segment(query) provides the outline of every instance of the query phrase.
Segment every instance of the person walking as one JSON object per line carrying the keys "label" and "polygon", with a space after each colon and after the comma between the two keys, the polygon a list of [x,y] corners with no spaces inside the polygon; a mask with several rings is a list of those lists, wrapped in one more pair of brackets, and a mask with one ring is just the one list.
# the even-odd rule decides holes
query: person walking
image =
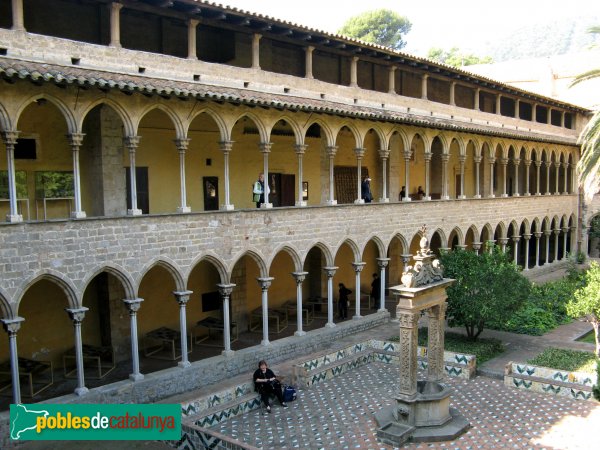
{"label": "person walking", "polygon": [[348,318],[349,299],[348,296],[353,292],[344,286],[343,282],[338,284],[339,289],[338,308],[339,317],[342,321]]}
{"label": "person walking", "polygon": [[260,173],[257,180],[253,186],[253,200],[256,204],[256,206],[258,209],[263,202],[264,204],[264,174]]}
{"label": "person walking", "polygon": [[371,192],[370,183],[371,179],[367,175],[363,180],[361,184],[361,197],[364,201],[365,203],[369,203],[371,202],[373,197]]}

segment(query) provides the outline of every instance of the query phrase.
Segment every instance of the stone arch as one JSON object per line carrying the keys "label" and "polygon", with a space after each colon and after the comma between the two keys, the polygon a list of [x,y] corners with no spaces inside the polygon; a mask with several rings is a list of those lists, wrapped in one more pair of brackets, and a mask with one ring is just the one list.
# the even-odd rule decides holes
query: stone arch
{"label": "stone arch", "polygon": [[13,124],[10,117],[3,104],[1,102],[0,105],[0,131],[12,131],[16,125],[13,125]]}
{"label": "stone arch", "polygon": [[77,128],[81,130],[83,129],[83,123],[90,112],[96,107],[100,105],[106,105],[113,109],[119,117],[123,124],[124,128],[124,136],[132,136],[136,134],[136,128],[134,127],[132,119],[126,109],[124,108],[118,103],[109,98],[100,98],[91,103],[82,111],[77,119]]}
{"label": "stone arch", "polygon": [[407,253],[409,250],[409,244],[404,236],[400,233],[395,233],[394,235],[389,238],[386,246],[385,247],[388,253],[393,242],[396,238],[400,243],[402,248],[402,253]]}
{"label": "stone arch", "polygon": [[335,250],[335,254],[337,254],[338,253],[340,248],[345,244],[349,246],[352,251],[354,259],[354,261],[360,261],[361,259],[361,251],[359,247],[355,241],[350,238],[347,238],[338,244]]}
{"label": "stone arch", "polygon": [[550,231],[551,229],[551,219],[547,216],[543,218],[542,225],[542,229],[545,233],[545,231]]}
{"label": "stone arch", "polygon": [[539,218],[537,217],[535,217],[532,222],[532,226],[531,231],[533,232],[535,227],[535,232],[540,232],[542,231],[541,226],[541,222]]}
{"label": "stone arch", "polygon": [[460,135],[456,135],[451,138],[450,143],[448,148],[450,149],[450,146],[451,148],[453,142],[456,141],[459,151],[459,156],[466,156],[466,152],[467,144],[462,138]]}
{"label": "stone arch", "polygon": [[456,245],[464,245],[464,237],[462,232],[460,228],[458,226],[454,228],[453,228],[449,235],[447,243],[447,247],[452,249],[453,245],[454,237],[456,237],[458,241]]}
{"label": "stone arch", "polygon": [[87,286],[96,276],[103,272],[106,272],[112,275],[120,281],[125,293],[127,299],[131,299],[135,298],[137,294],[133,278],[121,267],[113,263],[101,265],[90,271],[88,273],[81,284],[82,288],[81,292],[85,292]]}
{"label": "stone arch", "polygon": [[197,265],[203,261],[206,261],[214,266],[218,273],[222,284],[227,284],[230,280],[228,274],[227,268],[221,261],[215,253],[211,251],[210,253],[202,255],[198,257],[189,265],[189,269],[185,276],[186,286],[188,285],[189,281],[189,277],[191,273]]}
{"label": "stone arch", "polygon": [[325,244],[323,242],[317,241],[308,246],[308,250],[304,254],[302,260],[302,267],[306,262],[306,258],[310,250],[315,247],[322,251],[322,252],[325,257],[327,267],[328,266],[333,266],[334,260],[333,254],[330,248]]}
{"label": "stone arch", "polygon": [[174,110],[170,107],[161,103],[154,104],[150,104],[141,110],[138,115],[134,121],[134,127],[137,133],[139,125],[145,116],[149,113],[154,110],[160,110],[168,116],[172,122],[175,130],[176,137],[181,139],[186,138],[187,134],[186,131],[187,131],[182,122],[181,119]]}
{"label": "stone arch", "polygon": [[63,274],[53,270],[46,270],[34,276],[24,283],[17,293],[14,298],[18,299],[15,308],[15,314],[17,314],[22,298],[26,291],[36,283],[42,280],[46,280],[56,284],[65,293],[68,303],[69,308],[79,308],[81,305],[77,293],[77,291],[71,282],[65,278]]}
{"label": "stone arch", "polygon": [[442,154],[448,154],[450,146],[451,141],[449,141],[447,136],[443,133],[443,132],[439,131],[438,132],[431,135],[431,140],[432,144],[433,142],[436,138],[441,142],[442,146]]}
{"label": "stone arch", "polygon": [[498,238],[507,238],[507,228],[503,221],[500,221],[494,230],[494,234],[491,236],[493,236],[497,233],[495,232],[499,232]]}
{"label": "stone arch", "polygon": [[4,293],[2,289],[0,287],[0,310],[1,318],[6,319],[10,319],[14,318],[17,314],[13,314],[13,311],[11,305],[8,301],[7,298],[8,298]]}
{"label": "stone arch", "polygon": [[256,252],[252,250],[246,250],[233,259],[228,271],[228,279],[232,279],[231,278],[233,274],[233,270],[238,262],[245,256],[249,257],[254,261],[255,261],[259,269],[260,277],[268,277],[268,269],[266,264],[262,257]]}
{"label": "stone arch", "polygon": [[480,242],[480,235],[476,226],[475,225],[471,225],[467,230],[465,234],[464,243],[464,245],[468,247],[469,248],[473,248],[473,243],[476,242]]}
{"label": "stone arch", "polygon": [[366,239],[364,243],[360,249],[361,255],[364,254],[365,249],[369,242],[373,242],[375,245],[377,249],[380,256],[378,257],[385,257],[386,253],[386,247],[382,240],[378,236],[373,233]]}
{"label": "stone arch", "polygon": [[366,139],[367,133],[372,130],[374,131],[377,136],[379,140],[380,146],[380,148],[384,148],[387,149],[389,145],[389,142],[387,138],[381,129],[381,128],[376,125],[371,125],[366,131],[363,137],[362,138],[362,147],[366,147],[365,141]]}
{"label": "stone arch", "polygon": [[[520,229],[520,225],[518,224],[516,220],[513,219],[510,223],[508,228],[510,228],[512,225],[513,232],[514,232],[518,233]],[[511,236],[507,236],[505,237],[512,238],[512,234]]]}
{"label": "stone arch", "polygon": [[404,150],[405,149],[410,149],[410,142],[412,141],[412,137],[410,140],[408,135],[405,131],[405,130],[400,127],[393,127],[386,138],[386,141],[389,149],[389,143],[391,139],[391,137],[395,134],[397,134],[402,142]]}
{"label": "stone arch", "polygon": [[321,131],[324,132],[326,139],[326,146],[335,146],[336,138],[333,133],[333,131],[328,124],[321,119],[317,117],[306,123],[306,125],[302,129],[303,142],[305,140],[308,129],[312,126],[316,124],[320,127]]}
{"label": "stone arch", "polygon": [[164,257],[162,257],[145,265],[143,269],[140,272],[140,274],[137,280],[137,286],[138,290],[141,281],[145,276],[153,267],[158,266],[163,268],[173,277],[177,291],[182,291],[186,289],[186,285],[179,269],[176,263]]}
{"label": "stone arch", "polygon": [[15,117],[15,125],[16,127],[23,112],[29,105],[38,100],[43,99],[48,101],[54,105],[62,114],[66,122],[68,131],[70,133],[74,133],[78,132],[77,123],[71,109],[67,107],[63,101],[58,98],[46,93],[39,93],[29,97],[22,102],[17,109]]}
{"label": "stone arch", "polygon": [[294,267],[296,271],[302,271],[302,261],[298,252],[298,251],[289,245],[285,244],[282,244],[274,250],[271,256],[267,262],[267,266],[269,269],[269,274],[272,265],[275,258],[280,252],[284,252],[288,254],[291,258],[293,262]]}
{"label": "stone arch", "polygon": [[335,144],[333,145],[337,145],[337,139],[339,135],[343,128],[347,128],[353,136],[355,140],[355,147],[360,147],[364,140],[364,135],[363,137],[355,124],[349,121],[347,121],[340,124],[335,132],[335,140],[334,138]]}
{"label": "stone arch", "polygon": [[253,122],[257,128],[259,133],[260,143],[266,143],[270,142],[270,134],[267,130],[265,125],[259,116],[254,113],[250,111],[244,111],[234,118],[227,128],[227,135],[231,138],[233,129],[240,119],[247,118]]}
{"label": "stone arch", "polygon": [[193,113],[186,122],[184,129],[185,135],[187,137],[189,133],[189,128],[195,119],[200,115],[205,114],[212,118],[216,124],[219,130],[220,135],[220,139],[223,141],[231,140],[231,135],[226,123],[222,116],[216,111],[209,107],[204,107]]}
{"label": "stone arch", "polygon": [[521,223],[521,226],[524,227],[525,233],[530,234],[532,230],[531,227],[531,225],[528,219],[526,218],[524,218]]}
{"label": "stone arch", "polygon": [[304,144],[305,138],[304,140],[304,135],[300,126],[295,119],[293,119],[287,114],[282,114],[275,118],[272,123],[267,126],[266,127],[270,135],[274,126],[280,121],[283,121],[290,126],[294,134],[295,142],[298,146]]}

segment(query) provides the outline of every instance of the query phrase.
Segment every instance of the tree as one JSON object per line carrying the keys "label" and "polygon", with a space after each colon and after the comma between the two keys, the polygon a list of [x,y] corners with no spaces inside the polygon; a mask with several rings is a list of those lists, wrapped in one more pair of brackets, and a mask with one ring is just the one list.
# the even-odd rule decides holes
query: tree
{"label": "tree", "polygon": [[520,272],[519,267],[510,260],[509,256],[494,246],[491,252],[485,251],[480,255],[472,251],[458,250],[442,254],[440,259],[444,269],[444,276],[457,280],[447,291],[448,299],[448,306],[447,317],[450,326],[464,326],[470,339],[475,340],[481,333],[489,322],[506,321],[523,303],[529,295],[530,283]]}
{"label": "tree", "polygon": [[591,263],[590,267],[585,274],[585,285],[577,290],[569,301],[566,306],[567,314],[571,317],[591,323],[594,329],[596,345],[596,355],[600,358],[600,267],[595,261]]}
{"label": "tree", "polygon": [[[592,117],[582,132],[579,138],[579,142],[581,145],[582,156],[578,164],[580,185],[581,183],[587,196],[590,197],[596,193],[598,186],[598,176],[600,169],[600,110],[597,110]],[[600,78],[600,67],[578,75],[570,85],[573,86],[582,82],[596,78]],[[590,28],[589,32],[595,34],[600,34],[600,26]]]}
{"label": "tree", "polygon": [[407,18],[387,9],[380,9],[378,10],[368,11],[347,20],[338,33],[369,42],[389,47],[395,50],[399,50],[406,46],[406,42],[403,37],[410,31],[412,24]]}
{"label": "tree", "polygon": [[437,47],[432,47],[428,52],[428,58],[454,67],[460,67],[478,64],[489,64],[493,62],[492,58],[488,56],[484,57],[479,57],[475,55],[461,52],[456,46],[447,51]]}

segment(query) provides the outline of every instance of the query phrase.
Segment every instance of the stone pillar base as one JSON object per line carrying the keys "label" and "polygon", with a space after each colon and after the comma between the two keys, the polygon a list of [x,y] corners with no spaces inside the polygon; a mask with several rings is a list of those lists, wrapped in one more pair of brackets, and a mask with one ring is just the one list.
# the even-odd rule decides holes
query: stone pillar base
{"label": "stone pillar base", "polygon": [[144,375],[140,373],[136,374],[130,374],[129,377],[130,380],[135,382],[144,379]]}
{"label": "stone pillar base", "polygon": [[481,195],[476,195],[472,198],[478,199],[482,198]]}
{"label": "stone pillar base", "polygon": [[337,200],[327,200],[326,203],[326,205],[333,206],[333,205],[337,205]]}
{"label": "stone pillar base", "polygon": [[352,320],[359,320],[363,318],[363,316],[359,315],[354,315],[352,318]]}
{"label": "stone pillar base", "polygon": [[305,201],[296,201],[295,204],[295,206],[299,207],[303,207],[307,206],[307,202]]}
{"label": "stone pillar base", "polygon": [[426,201],[431,201],[431,196],[424,196],[422,199]]}
{"label": "stone pillar base", "polygon": [[297,331],[293,334],[296,336],[302,336],[306,335],[306,332],[304,331]]}
{"label": "stone pillar base", "polygon": [[128,209],[127,211],[127,215],[130,216],[137,216],[142,215],[142,210],[138,209]]}
{"label": "stone pillar base", "polygon": [[363,204],[366,202],[362,199],[356,199],[355,201],[354,199],[354,204]]}
{"label": "stone pillar base", "polygon": [[85,212],[83,211],[72,211],[70,217],[74,219],[82,219],[87,217]]}
{"label": "stone pillar base", "polygon": [[78,388],[80,387],[76,388],[74,392],[77,396],[81,396],[86,395],[89,391],[90,390],[86,387],[84,387]]}
{"label": "stone pillar base", "polygon": [[187,368],[191,366],[191,363],[188,361],[181,361],[179,362],[178,363],[178,367],[179,367],[183,369]]}
{"label": "stone pillar base", "polygon": [[235,351],[231,350],[223,350],[221,353],[222,356],[228,357],[232,357],[235,353]]}
{"label": "stone pillar base", "polygon": [[332,328],[336,327],[336,324],[334,323],[326,323],[325,326],[327,328]]}
{"label": "stone pillar base", "polygon": [[270,345],[270,341],[268,340],[261,340],[261,346],[268,346]]}
{"label": "stone pillar base", "polygon": [[263,203],[261,204],[260,205],[260,209],[271,209],[273,208],[273,204],[271,203]]}
{"label": "stone pillar base", "polygon": [[178,213],[191,213],[191,207],[187,206],[183,206],[185,207],[178,207],[177,210]]}
{"label": "stone pillar base", "polygon": [[457,198],[462,200],[468,198],[464,195],[460,195],[461,196],[457,196],[459,197]]}
{"label": "stone pillar base", "polygon": [[389,203],[390,201],[390,199],[388,198],[379,198],[378,201],[380,203]]}
{"label": "stone pillar base", "polygon": [[220,205],[220,210],[223,211],[230,211],[234,210],[234,205],[232,204],[222,204],[224,205]]}
{"label": "stone pillar base", "polygon": [[448,196],[441,196],[441,200],[448,200],[451,198]]}
{"label": "stone pillar base", "polygon": [[411,202],[412,200],[412,198],[408,197],[403,197],[401,201],[404,202]]}
{"label": "stone pillar base", "polygon": [[6,221],[10,223],[18,223],[23,222],[23,218],[22,215],[13,215],[7,214],[6,217]]}

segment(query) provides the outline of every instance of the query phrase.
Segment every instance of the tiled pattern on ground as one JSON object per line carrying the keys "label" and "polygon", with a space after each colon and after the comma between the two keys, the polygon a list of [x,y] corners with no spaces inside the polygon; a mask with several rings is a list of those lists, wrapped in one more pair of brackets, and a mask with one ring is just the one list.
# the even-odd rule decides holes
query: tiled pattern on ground
{"label": "tiled pattern on ground", "polygon": [[[381,408],[392,404],[394,391],[399,375],[398,366],[373,362],[309,389],[300,391],[298,400],[285,409],[276,404],[271,415],[262,409],[253,411],[213,427],[217,431],[249,444],[266,449],[294,448],[309,449],[383,449],[388,447],[378,442],[375,435],[376,429],[373,413]],[[405,448],[468,449],[560,448],[581,449],[588,448],[593,435],[582,432],[581,427],[561,427],[561,422],[575,420],[582,424],[600,419],[600,408],[597,404],[520,391],[505,387],[501,381],[483,377],[478,377],[470,381],[448,377],[446,382],[454,388],[451,405],[459,410],[470,422],[472,429],[453,442],[409,444]]]}

